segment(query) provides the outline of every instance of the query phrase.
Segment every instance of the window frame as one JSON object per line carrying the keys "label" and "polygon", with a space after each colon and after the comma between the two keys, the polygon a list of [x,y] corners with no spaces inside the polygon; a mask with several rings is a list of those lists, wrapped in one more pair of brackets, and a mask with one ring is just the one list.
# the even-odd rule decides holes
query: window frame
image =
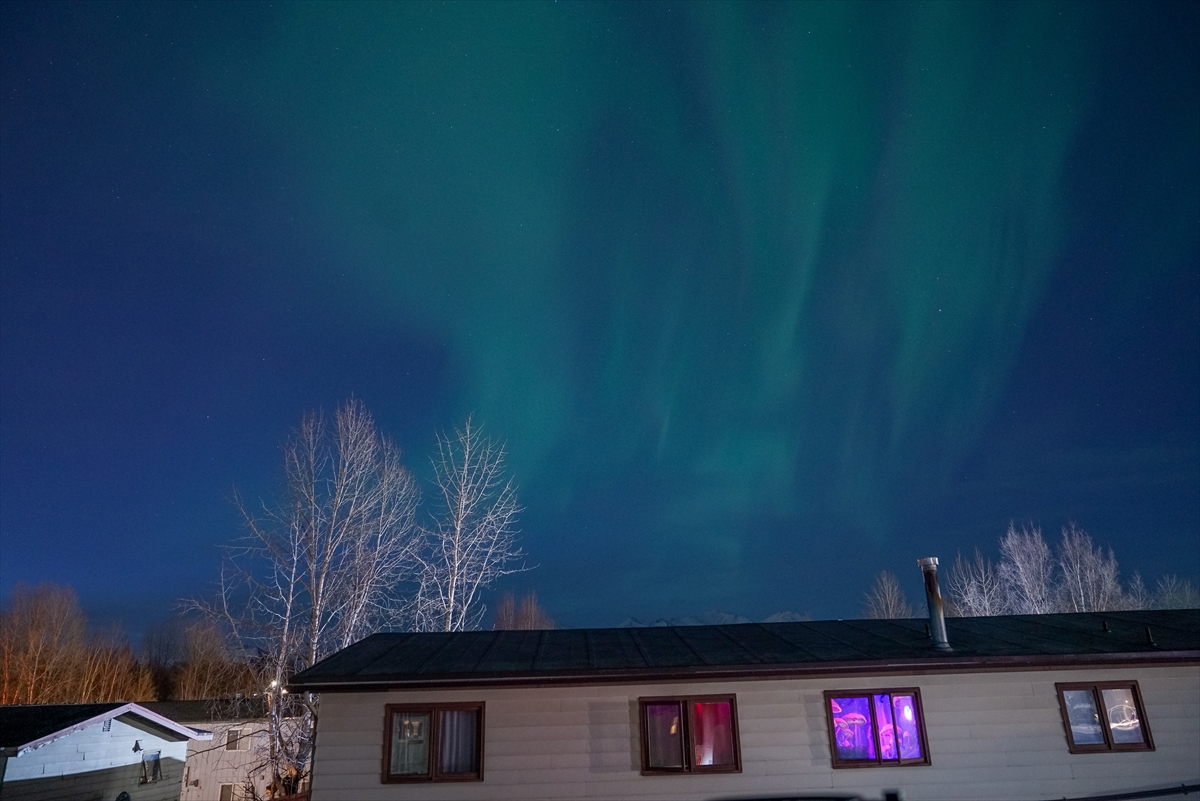
{"label": "window frame", "polygon": [[[446,703],[386,704],[384,719],[384,743],[381,782],[385,784],[464,782],[484,781],[484,742],[485,702]],[[440,745],[440,728],[439,713],[447,711],[477,711],[476,748],[477,771],[473,773],[441,773],[438,768]],[[430,722],[429,749],[429,771],[423,774],[391,774],[392,750],[392,726],[395,713],[428,714]]]}
{"label": "window frame", "polygon": [[252,734],[248,728],[244,727],[235,727],[226,730],[226,738],[225,751],[246,751],[250,750],[250,741]]}
{"label": "window frame", "polygon": [[[730,774],[742,772],[741,750],[736,698],[735,694],[702,695],[650,696],[638,698],[638,711],[641,759],[641,775],[652,776],[682,775]],[[733,766],[699,766],[692,764],[695,745],[693,738],[694,725],[693,716],[693,705],[699,703],[709,703],[728,702],[730,706],[730,724],[734,762]],[[678,702],[686,712],[680,717],[684,730],[682,734],[683,764],[681,768],[663,768],[650,766],[647,710],[650,705]]]}
{"label": "window frame", "polygon": [[[1140,692],[1140,688],[1136,679],[1126,681],[1072,682],[1055,683],[1055,687],[1069,752],[1073,754],[1082,754],[1124,752],[1143,752],[1156,750],[1146,714],[1145,704]],[[1112,731],[1107,719],[1107,711],[1104,706],[1102,691],[1111,689],[1130,690],[1139,715],[1138,719],[1143,737],[1143,743],[1115,743],[1112,738]],[[1100,744],[1076,744],[1070,720],[1064,692],[1090,689],[1098,716],[1102,714],[1100,727],[1104,742]]]}
{"label": "window frame", "polygon": [[[916,767],[931,765],[931,756],[920,690],[916,687],[895,687],[834,690],[824,691],[824,711],[830,748],[831,768],[838,769]],[[883,694],[891,696],[905,695],[912,696],[921,748],[921,758],[884,760],[878,734],[879,728],[875,720],[875,707],[873,696]],[[831,701],[835,698],[860,697],[866,698],[871,715],[872,735],[875,739],[875,759],[850,760],[841,758],[838,753]]]}

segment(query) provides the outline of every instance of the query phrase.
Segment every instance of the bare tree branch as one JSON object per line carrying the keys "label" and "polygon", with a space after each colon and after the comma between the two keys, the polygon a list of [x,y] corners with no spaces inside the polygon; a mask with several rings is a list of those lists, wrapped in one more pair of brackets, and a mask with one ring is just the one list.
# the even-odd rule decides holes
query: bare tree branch
{"label": "bare tree branch", "polygon": [[288,696],[282,689],[291,675],[374,631],[400,624],[408,608],[401,589],[416,569],[420,536],[415,520],[418,492],[410,473],[401,465],[399,449],[378,434],[373,418],[360,402],[352,399],[337,410],[331,430],[320,413],[307,414],[283,449],[286,486],[277,504],[264,504],[256,515],[237,497],[249,533],[227,551],[218,593],[212,601],[196,601],[193,605],[227,626],[239,648],[258,665],[259,681],[272,700],[270,711],[270,761],[275,780],[306,775],[315,721],[315,698]]}
{"label": "bare tree branch", "polygon": [[999,576],[993,565],[976,548],[973,562],[968,562],[959,553],[948,575],[947,586],[953,612],[959,616],[986,616],[1004,614],[1008,606],[1006,594]]}
{"label": "bare tree branch", "polygon": [[504,593],[498,603],[493,629],[498,630],[547,630],[555,628],[555,622],[538,603],[536,593],[531,591],[523,597],[518,608],[512,593]]}
{"label": "bare tree branch", "polygon": [[1166,575],[1159,580],[1153,600],[1153,608],[1162,609],[1190,609],[1200,607],[1200,595],[1189,581],[1180,579],[1173,575]]}
{"label": "bare tree branch", "polygon": [[1019,532],[1011,522],[1000,544],[1002,559],[998,572],[1006,593],[1009,612],[1016,614],[1042,614],[1055,611],[1054,560],[1039,528],[1024,528]]}
{"label": "bare tree branch", "polygon": [[0,616],[0,664],[4,669],[0,681],[0,704],[90,703],[123,700],[151,700],[156,696],[150,668],[136,659],[124,637],[116,629],[97,635],[87,635],[86,620],[73,589],[43,583],[34,589],[19,583],[13,590],[8,608]]}
{"label": "bare tree branch", "polygon": [[882,571],[877,575],[871,590],[865,595],[864,614],[866,618],[875,619],[914,618],[914,611],[905,594],[896,576],[889,571]]}
{"label": "bare tree branch", "polygon": [[1117,563],[1111,548],[1106,553],[1102,548],[1093,546],[1091,536],[1072,522],[1063,528],[1058,557],[1059,573],[1059,610],[1068,612],[1101,611],[1124,608],[1125,594],[1120,582]]}
{"label": "bare tree branch", "polygon": [[427,532],[429,551],[423,558],[414,624],[418,631],[459,631],[477,628],[484,611],[479,594],[499,577],[526,569],[524,565],[511,566],[525,556],[516,543],[516,521],[520,511],[513,482],[504,478],[505,451],[502,446],[483,436],[469,417],[465,425],[451,437],[438,436],[438,453],[433,462],[435,477],[444,509],[433,528]]}

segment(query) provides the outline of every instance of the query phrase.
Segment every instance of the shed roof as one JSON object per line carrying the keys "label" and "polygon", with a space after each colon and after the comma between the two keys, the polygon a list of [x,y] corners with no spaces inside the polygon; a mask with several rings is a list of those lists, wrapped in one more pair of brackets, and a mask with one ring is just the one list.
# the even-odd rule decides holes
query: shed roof
{"label": "shed roof", "polygon": [[0,706],[0,756],[17,756],[77,731],[110,719],[126,716],[140,718],[162,732],[167,739],[211,739],[211,733],[192,729],[135,703],[111,702],[88,704],[31,705]]}
{"label": "shed roof", "polygon": [[251,697],[239,697],[224,699],[144,702],[141,706],[173,720],[183,723],[200,723],[205,724],[265,719],[268,713],[267,697],[259,695]]}
{"label": "shed roof", "polygon": [[703,626],[531,631],[481,631],[450,633],[383,633],[372,635],[292,677],[291,688],[322,692],[410,688],[563,684],[798,676],[835,673],[847,675],[908,672],[949,672],[1157,662],[1200,662],[1200,609],[954,618],[946,620],[952,652],[935,651],[924,619],[814,621]]}

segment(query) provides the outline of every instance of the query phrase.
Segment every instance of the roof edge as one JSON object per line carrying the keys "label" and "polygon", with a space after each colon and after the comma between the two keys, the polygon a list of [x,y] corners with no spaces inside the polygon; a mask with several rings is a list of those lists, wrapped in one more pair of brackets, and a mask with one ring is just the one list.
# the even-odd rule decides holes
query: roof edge
{"label": "roof edge", "polygon": [[145,708],[134,702],[130,702],[116,706],[99,714],[73,724],[14,748],[5,749],[5,756],[18,757],[44,746],[56,740],[109,719],[131,713],[171,730],[187,739],[198,740],[211,740],[213,736],[212,732],[193,729]]}
{"label": "roof edge", "polygon": [[1114,666],[1156,666],[1200,664],[1200,650],[1181,651],[989,657],[940,657],[927,659],[886,661],[872,660],[832,663],[763,664],[728,666],[705,666],[686,668],[644,668],[633,670],[621,669],[485,675],[452,675],[436,678],[412,675],[408,677],[384,676],[377,679],[315,680],[289,683],[289,690],[308,692],[372,692],[391,690],[445,689],[554,686],[576,686],[678,681],[756,680],[798,678],[832,675],[847,676],[910,673],[922,674],[1000,672],[1036,670],[1063,670],[1081,667]]}

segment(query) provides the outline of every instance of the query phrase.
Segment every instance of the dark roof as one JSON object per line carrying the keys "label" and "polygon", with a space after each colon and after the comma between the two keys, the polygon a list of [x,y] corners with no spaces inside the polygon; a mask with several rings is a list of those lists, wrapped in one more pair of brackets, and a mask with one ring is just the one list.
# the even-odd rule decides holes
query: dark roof
{"label": "dark roof", "polygon": [[168,739],[209,739],[212,734],[195,731],[165,716],[134,703],[124,702],[108,703],[44,705],[0,705],[0,751],[6,756],[16,756],[17,752],[36,747],[87,726],[96,724],[103,720],[130,715],[134,715],[152,724]]}
{"label": "dark roof", "polygon": [[265,696],[255,696],[247,698],[213,699],[201,700],[144,702],[141,706],[180,723],[208,723],[253,720],[267,717],[267,702]]}
{"label": "dark roof", "polygon": [[94,718],[121,707],[122,703],[43,705],[0,706],[0,747],[8,748],[17,747]]}
{"label": "dark roof", "polygon": [[836,673],[845,675],[923,671],[945,672],[1064,666],[1160,662],[1200,662],[1200,609],[957,618],[946,620],[952,652],[940,653],[933,648],[925,619],[812,621],[705,626],[531,631],[482,631],[451,633],[384,633],[372,635],[294,676],[290,687],[318,691],[494,685],[561,684],[808,675]]}

